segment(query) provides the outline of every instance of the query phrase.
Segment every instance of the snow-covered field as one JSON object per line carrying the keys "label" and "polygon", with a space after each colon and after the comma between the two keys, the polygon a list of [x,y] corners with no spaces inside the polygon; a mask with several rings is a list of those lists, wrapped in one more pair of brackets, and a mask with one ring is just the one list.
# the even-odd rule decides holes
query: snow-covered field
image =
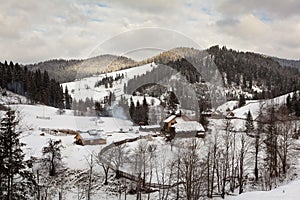
{"label": "snow-covered field", "polygon": [[296,180],[291,182],[286,185],[284,185],[270,191],[259,191],[247,192],[237,196],[228,196],[224,199],[229,200],[300,200],[300,180]]}

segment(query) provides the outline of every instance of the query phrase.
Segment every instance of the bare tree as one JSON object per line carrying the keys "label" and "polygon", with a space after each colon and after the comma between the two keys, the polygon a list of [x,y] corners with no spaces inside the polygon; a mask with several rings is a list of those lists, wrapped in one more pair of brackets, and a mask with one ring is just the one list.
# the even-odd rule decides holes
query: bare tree
{"label": "bare tree", "polygon": [[201,146],[199,140],[194,139],[188,144],[184,144],[180,150],[177,161],[178,162],[179,179],[182,183],[180,191],[180,197],[189,200],[195,200],[205,196],[206,192],[205,185],[206,184],[205,177],[205,173],[206,169],[202,167],[205,166],[205,160],[200,156]]}
{"label": "bare tree", "polygon": [[49,139],[48,144],[48,146],[43,147],[43,151],[42,149],[43,154],[45,157],[44,161],[46,162],[46,165],[49,165],[49,174],[50,176],[54,176],[56,175],[57,167],[61,165],[61,148],[63,147],[61,143],[61,140],[57,140],[55,141],[51,139]]}
{"label": "bare tree", "polygon": [[244,167],[245,155],[247,151],[246,150],[246,142],[244,134],[242,134],[240,140],[240,146],[241,144],[239,159],[239,170],[238,181],[239,189],[239,193],[240,195],[243,191],[244,181]]}
{"label": "bare tree", "polygon": [[[167,156],[163,154],[160,158],[156,160],[155,171],[157,183],[161,185],[171,185],[174,175],[175,161],[171,160],[168,160]],[[166,189],[162,188],[159,189],[159,200],[167,200],[169,199],[170,191],[171,193],[170,188],[167,187]]]}

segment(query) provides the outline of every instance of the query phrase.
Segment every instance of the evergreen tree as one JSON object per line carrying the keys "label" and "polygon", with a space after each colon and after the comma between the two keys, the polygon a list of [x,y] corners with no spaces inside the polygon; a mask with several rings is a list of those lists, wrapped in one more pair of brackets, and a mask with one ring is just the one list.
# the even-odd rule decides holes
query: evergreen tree
{"label": "evergreen tree", "polygon": [[149,116],[148,118],[149,110],[149,106],[146,100],[146,97],[144,96],[142,107],[142,113],[141,113],[143,116],[142,122],[143,121],[145,125],[148,125]]}
{"label": "evergreen tree", "polygon": [[291,98],[289,93],[286,99],[286,103],[287,107],[289,110],[290,112],[291,110]]}
{"label": "evergreen tree", "polygon": [[177,104],[179,104],[179,102],[176,96],[173,92],[169,92],[169,96],[167,104],[169,109],[172,110],[176,110],[177,108]]}
{"label": "evergreen tree", "polygon": [[209,122],[207,118],[207,117],[202,114],[200,114],[199,123],[203,126],[205,130],[207,130]]}
{"label": "evergreen tree", "polygon": [[98,102],[95,102],[95,108],[96,116],[100,117],[103,110],[102,106],[101,106],[100,102],[96,101]]}
{"label": "evergreen tree", "polygon": [[0,133],[0,191],[0,199],[13,200],[23,199],[26,200],[32,196],[35,183],[33,180],[33,176],[29,170],[30,162],[24,160],[25,155],[22,150],[22,148],[25,144],[21,143],[19,139],[20,133],[17,128],[18,122],[15,115],[15,111],[9,110],[1,120]]}
{"label": "evergreen tree", "polygon": [[130,103],[129,112],[130,116],[134,122],[134,117],[135,107],[132,97],[130,99]]}
{"label": "evergreen tree", "polygon": [[139,101],[138,99],[136,105],[135,110],[133,115],[133,119],[134,123],[139,124],[139,121],[140,123],[142,118],[141,113],[141,106]]}
{"label": "evergreen tree", "polygon": [[65,97],[65,108],[67,109],[71,109],[72,101],[72,99],[70,95],[69,94],[67,86],[65,88],[64,99]]}
{"label": "evergreen tree", "polygon": [[62,86],[60,86],[57,82],[56,93],[56,99],[57,105],[55,106],[61,110],[65,109],[64,108],[64,95]]}
{"label": "evergreen tree", "polygon": [[241,93],[239,100],[238,107],[242,107],[243,106],[246,104],[245,96],[242,94]]}
{"label": "evergreen tree", "polygon": [[246,133],[249,134],[253,132],[254,130],[253,118],[251,113],[250,110],[249,110],[247,114],[246,122],[245,126],[246,130]]}

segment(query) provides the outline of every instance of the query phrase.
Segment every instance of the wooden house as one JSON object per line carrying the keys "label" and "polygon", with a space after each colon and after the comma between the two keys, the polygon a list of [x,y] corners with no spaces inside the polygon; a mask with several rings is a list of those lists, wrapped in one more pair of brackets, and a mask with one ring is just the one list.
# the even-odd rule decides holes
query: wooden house
{"label": "wooden house", "polygon": [[75,137],[74,137],[76,141],[75,142],[76,144],[83,145],[93,145],[106,144],[106,137],[102,131],[94,130],[90,130],[86,132],[81,132],[77,133]]}
{"label": "wooden house", "polygon": [[193,121],[188,117],[180,113],[178,114],[173,114],[169,116],[163,121],[162,132],[169,137],[173,138],[176,137],[193,137],[199,135],[203,135],[205,131],[205,130],[202,125],[198,122],[197,121]]}

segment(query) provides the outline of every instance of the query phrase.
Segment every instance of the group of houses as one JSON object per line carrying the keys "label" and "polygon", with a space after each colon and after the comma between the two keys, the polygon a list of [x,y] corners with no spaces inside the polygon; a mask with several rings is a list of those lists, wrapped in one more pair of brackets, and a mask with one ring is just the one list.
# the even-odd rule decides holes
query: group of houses
{"label": "group of houses", "polygon": [[[173,113],[168,115],[162,122],[162,126],[160,131],[165,135],[168,140],[175,138],[204,137],[205,137],[205,130],[203,126],[198,122],[190,119],[189,117],[185,115],[180,112],[176,112],[178,113]],[[81,145],[91,145],[106,144],[107,140],[107,136],[103,131],[99,130],[88,130],[90,131],[79,132],[76,134],[75,139],[75,143]]]}

